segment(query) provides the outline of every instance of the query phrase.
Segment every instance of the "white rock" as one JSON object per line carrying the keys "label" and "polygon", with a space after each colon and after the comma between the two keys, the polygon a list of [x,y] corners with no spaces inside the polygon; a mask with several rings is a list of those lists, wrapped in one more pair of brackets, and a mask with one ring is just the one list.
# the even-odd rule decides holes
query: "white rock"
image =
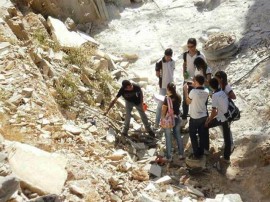
{"label": "white rock", "polygon": [[171,182],[172,180],[173,179],[169,176],[167,175],[165,176],[164,176],[155,181],[156,184],[166,184]]}
{"label": "white rock", "polygon": [[11,44],[8,42],[0,42],[0,55],[8,50]]}
{"label": "white rock", "polygon": [[224,196],[221,202],[242,202],[242,200],[239,194],[228,194]]}
{"label": "white rock", "polygon": [[114,143],[116,139],[115,136],[116,136],[116,132],[111,128],[109,128],[109,130],[107,132],[106,136],[106,140],[110,143]]}
{"label": "white rock", "polygon": [[82,129],[73,125],[69,124],[65,124],[64,126],[63,124],[63,129],[75,135],[79,135],[82,131]]}
{"label": "white rock", "polygon": [[60,155],[52,153],[49,153],[32,146],[16,142],[8,144],[8,159],[12,170],[15,176],[16,176],[27,185],[27,188],[41,194],[60,194],[67,178],[67,172],[65,169],[67,163],[67,159]]}
{"label": "white rock", "polygon": [[157,189],[153,183],[151,181],[144,189],[145,191],[149,191],[149,190],[153,191],[157,190]]}
{"label": "white rock", "polygon": [[88,128],[89,132],[93,133],[97,133],[98,130],[96,126],[94,125],[92,125],[89,129]]}
{"label": "white rock", "polygon": [[150,196],[145,193],[140,194],[142,195],[138,195],[140,196],[136,198],[135,201],[138,202],[161,202],[158,200],[152,199]]}
{"label": "white rock", "polygon": [[52,34],[53,39],[59,43],[62,47],[70,48],[75,47],[79,47],[83,44],[89,42],[93,43],[96,45],[98,45],[98,41],[97,43],[94,39],[87,35],[81,32],[69,31],[66,27],[64,23],[57,19],[53,18],[49,16],[47,21],[50,28],[51,28]]}
{"label": "white rock", "polygon": [[2,74],[0,74],[0,81],[1,81],[5,80],[5,76]]}

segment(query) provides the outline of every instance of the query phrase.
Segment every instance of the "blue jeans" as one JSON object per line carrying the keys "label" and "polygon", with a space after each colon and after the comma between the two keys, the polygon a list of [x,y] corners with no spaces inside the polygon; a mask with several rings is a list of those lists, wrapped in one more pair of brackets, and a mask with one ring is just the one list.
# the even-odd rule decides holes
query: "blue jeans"
{"label": "blue jeans", "polygon": [[172,143],[171,132],[173,132],[173,135],[176,140],[178,148],[178,153],[179,155],[183,155],[184,154],[183,141],[183,140],[180,133],[180,122],[181,122],[179,117],[177,118],[175,118],[175,127],[174,125],[173,129],[169,128],[165,128],[165,132],[166,146],[166,156],[169,160],[171,157],[172,147]]}
{"label": "blue jeans", "polygon": [[[155,127],[158,127],[160,123],[161,115],[161,111],[163,103],[163,101],[160,101],[158,104],[156,111],[156,116]],[[166,89],[164,88],[160,88],[159,94],[162,95],[166,96],[164,95],[166,95]]]}
{"label": "blue jeans", "polygon": [[125,117],[124,128],[122,132],[123,133],[127,134],[130,125],[131,113],[134,106],[138,111],[142,120],[143,123],[147,132],[152,131],[151,126],[149,123],[148,119],[143,109],[141,104],[137,105],[132,102],[126,101],[125,102],[125,107],[126,113]]}
{"label": "blue jeans", "polygon": [[[196,119],[190,118],[189,125],[189,133],[193,150],[194,156],[198,158],[202,156],[204,153],[204,148],[208,146],[205,145],[209,144],[208,128],[205,127],[205,124],[207,117],[201,117],[203,118]],[[198,136],[197,138],[197,134],[198,132]]]}

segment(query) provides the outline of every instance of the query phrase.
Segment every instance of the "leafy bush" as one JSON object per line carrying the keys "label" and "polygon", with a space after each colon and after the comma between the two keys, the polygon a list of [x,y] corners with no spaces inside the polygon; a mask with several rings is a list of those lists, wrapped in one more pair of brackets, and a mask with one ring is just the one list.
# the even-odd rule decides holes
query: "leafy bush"
{"label": "leafy bush", "polygon": [[57,96],[56,98],[57,102],[61,107],[66,108],[67,108],[73,104],[78,94],[78,89],[77,82],[74,76],[70,73],[67,74],[59,78],[58,82],[56,85]]}

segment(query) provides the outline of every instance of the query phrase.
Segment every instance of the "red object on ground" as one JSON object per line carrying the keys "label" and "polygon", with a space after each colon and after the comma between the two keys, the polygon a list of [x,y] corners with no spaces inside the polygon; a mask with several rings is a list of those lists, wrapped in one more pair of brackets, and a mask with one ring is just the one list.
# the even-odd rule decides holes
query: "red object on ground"
{"label": "red object on ground", "polygon": [[145,103],[143,103],[143,109],[145,112],[148,108],[147,104]]}

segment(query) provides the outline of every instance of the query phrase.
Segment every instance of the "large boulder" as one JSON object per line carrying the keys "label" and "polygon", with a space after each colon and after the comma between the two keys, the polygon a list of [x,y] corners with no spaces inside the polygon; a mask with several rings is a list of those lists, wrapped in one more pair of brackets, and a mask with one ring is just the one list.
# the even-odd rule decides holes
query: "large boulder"
{"label": "large boulder", "polygon": [[67,178],[67,172],[65,169],[67,163],[67,159],[57,154],[51,153],[44,151],[32,146],[16,142],[8,144],[8,158],[11,168],[13,172],[25,185],[29,189],[41,194],[60,194]]}
{"label": "large boulder", "polygon": [[49,16],[47,21],[52,33],[52,36],[55,41],[58,42],[61,47],[68,48],[75,48],[79,47],[84,44],[88,42],[94,44],[94,45],[98,45],[98,42],[97,42],[87,34],[81,32],[69,31],[63,22],[59,20]]}

